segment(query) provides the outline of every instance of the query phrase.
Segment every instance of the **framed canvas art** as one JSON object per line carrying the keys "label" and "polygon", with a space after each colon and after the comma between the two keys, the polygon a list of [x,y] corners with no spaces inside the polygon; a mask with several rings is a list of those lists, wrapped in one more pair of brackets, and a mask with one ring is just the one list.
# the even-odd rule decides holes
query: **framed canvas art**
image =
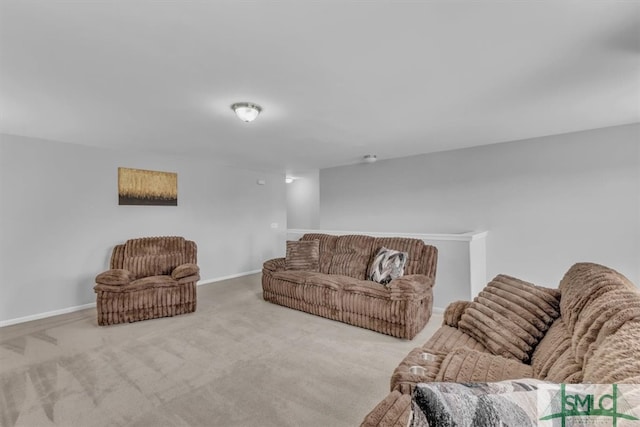
{"label": "framed canvas art", "polygon": [[119,205],[148,205],[171,206],[177,206],[177,173],[145,170],[120,167],[118,169],[118,185]]}

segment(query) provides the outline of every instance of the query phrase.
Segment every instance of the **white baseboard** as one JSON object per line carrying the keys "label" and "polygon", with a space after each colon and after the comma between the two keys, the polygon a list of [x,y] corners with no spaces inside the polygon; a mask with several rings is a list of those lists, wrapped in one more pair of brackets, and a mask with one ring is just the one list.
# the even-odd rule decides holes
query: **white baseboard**
{"label": "white baseboard", "polygon": [[231,279],[259,273],[263,270],[260,269],[258,270],[249,271],[225,276],[223,276],[211,279],[207,279],[198,281],[197,285],[199,286],[203,285]]}
{"label": "white baseboard", "polygon": [[433,306],[432,313],[438,314],[442,314],[444,313],[445,309],[440,307],[434,307]]}
{"label": "white baseboard", "polygon": [[[0,321],[0,328],[3,327],[50,317],[74,312],[95,307],[97,303],[93,302],[87,304],[60,309],[17,318]],[[261,270],[252,270],[254,271],[243,272],[231,275],[198,281],[198,286],[217,282],[249,275],[261,272]]]}
{"label": "white baseboard", "polygon": [[3,327],[26,322],[37,320],[45,318],[74,312],[86,309],[95,307],[96,303],[95,302],[87,304],[60,309],[17,318],[1,321],[0,322],[0,327]]}

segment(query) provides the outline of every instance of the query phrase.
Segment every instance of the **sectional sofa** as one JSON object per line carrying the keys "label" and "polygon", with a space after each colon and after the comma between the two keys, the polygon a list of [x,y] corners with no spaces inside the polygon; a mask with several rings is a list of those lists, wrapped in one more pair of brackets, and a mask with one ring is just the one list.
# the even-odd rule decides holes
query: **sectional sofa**
{"label": "sectional sofa", "polygon": [[640,384],[640,293],[637,287],[621,274],[607,267],[590,263],[579,263],[570,268],[556,289],[542,288],[515,278],[503,275],[498,276],[471,302],[455,302],[448,306],[444,314],[443,324],[426,343],[410,352],[391,375],[390,392],[364,419],[362,426],[406,426],[411,420],[411,394],[418,383],[475,383],[522,379],[542,380],[554,383],[587,383],[596,384],[627,383]]}
{"label": "sectional sofa", "polygon": [[[432,313],[433,299],[432,288],[435,282],[437,258],[437,249],[418,239],[389,237],[382,238],[363,235],[346,235],[312,234],[304,234],[300,241],[318,244],[315,250],[310,253],[311,260],[301,259],[294,262],[294,252],[288,250],[287,257],[269,260],[264,263],[262,273],[263,296],[266,301],[402,338],[411,339],[424,328]],[[384,285],[367,279],[367,273],[378,251],[382,247],[405,253],[407,257],[403,275]]]}

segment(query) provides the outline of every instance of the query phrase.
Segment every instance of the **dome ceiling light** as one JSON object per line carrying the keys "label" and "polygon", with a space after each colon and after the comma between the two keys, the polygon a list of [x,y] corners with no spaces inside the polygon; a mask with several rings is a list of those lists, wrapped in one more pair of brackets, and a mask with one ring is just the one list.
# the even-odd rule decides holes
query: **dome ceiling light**
{"label": "dome ceiling light", "polygon": [[256,104],[248,102],[239,102],[231,105],[231,109],[235,112],[238,117],[245,122],[251,122],[256,119],[259,114],[263,108]]}

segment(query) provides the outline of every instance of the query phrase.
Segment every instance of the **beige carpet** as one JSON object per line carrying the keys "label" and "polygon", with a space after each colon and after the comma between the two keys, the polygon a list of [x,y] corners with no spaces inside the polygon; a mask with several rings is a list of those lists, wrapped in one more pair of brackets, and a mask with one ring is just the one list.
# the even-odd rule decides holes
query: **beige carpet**
{"label": "beige carpet", "polygon": [[392,370],[411,349],[423,344],[441,323],[442,315],[434,315],[425,329],[412,341],[402,340],[268,303],[262,300],[259,274],[198,287],[197,313],[174,317],[106,327],[97,327],[94,309],[7,327],[0,329],[0,421],[2,426],[141,426],[358,426],[366,414],[386,395]]}

